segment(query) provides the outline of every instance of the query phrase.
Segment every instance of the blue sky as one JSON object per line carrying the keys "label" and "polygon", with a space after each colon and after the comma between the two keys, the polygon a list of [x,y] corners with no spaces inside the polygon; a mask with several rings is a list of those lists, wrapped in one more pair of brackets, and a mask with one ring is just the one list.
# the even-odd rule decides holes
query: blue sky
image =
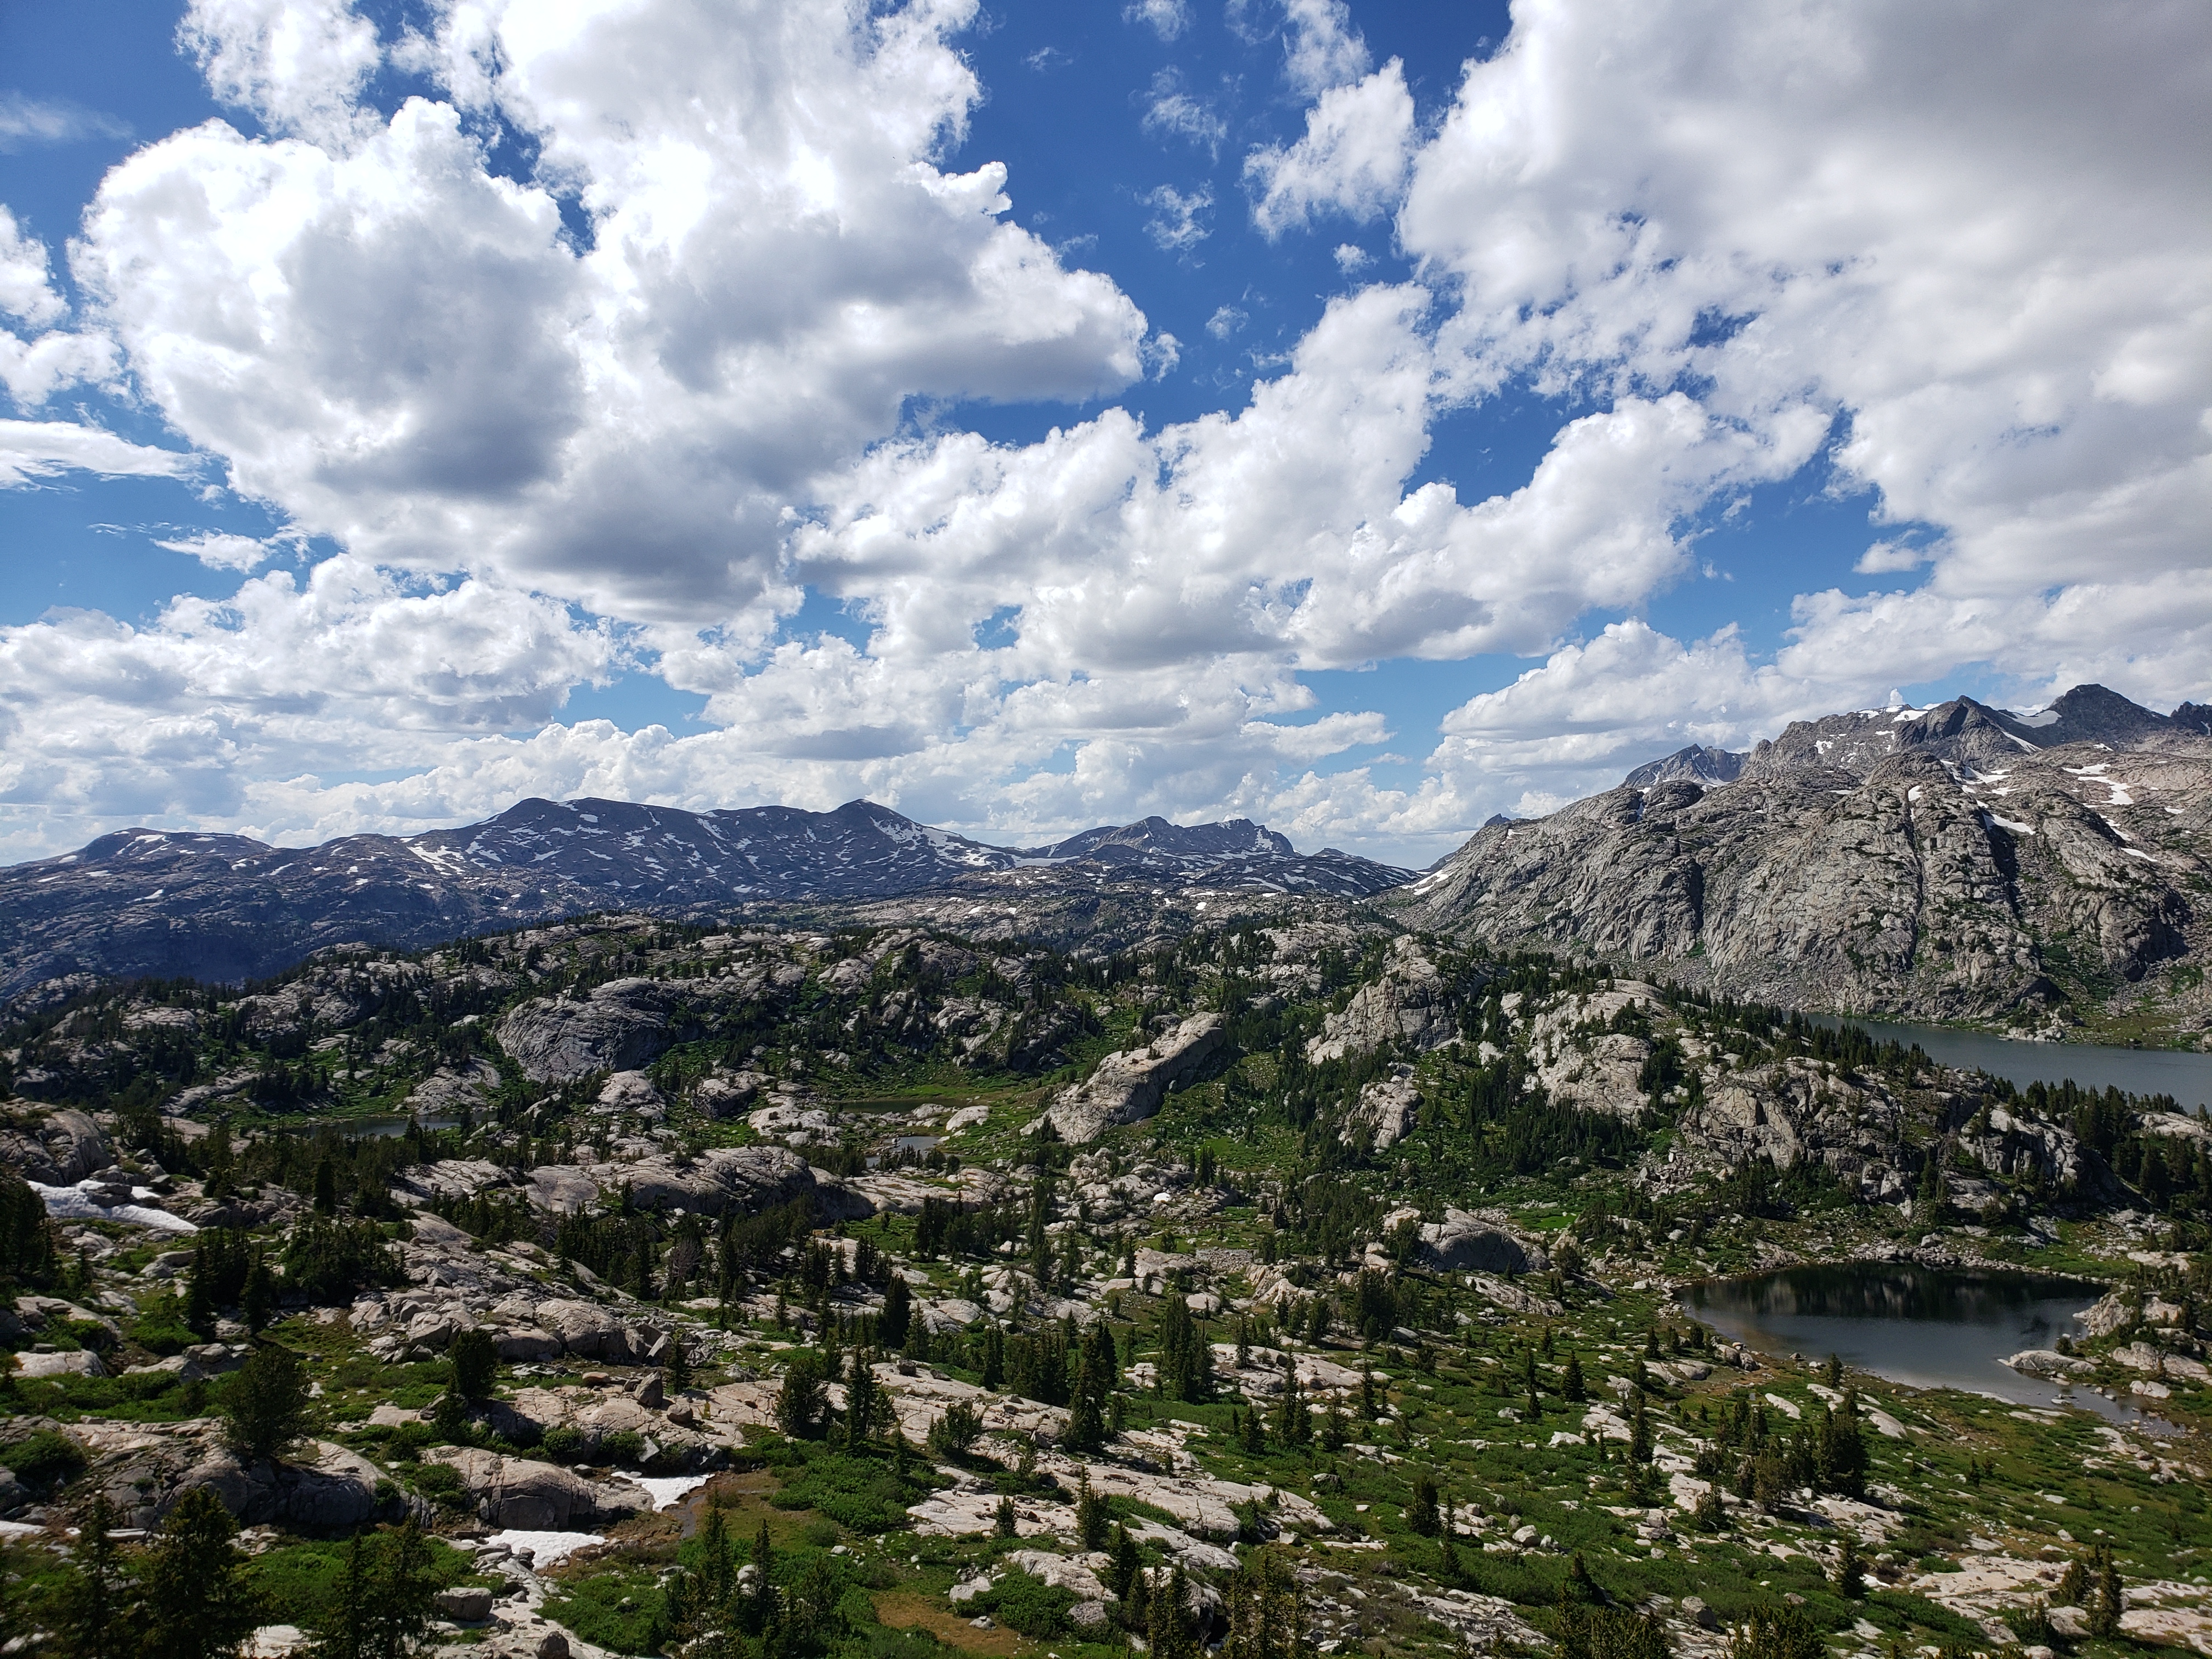
{"label": "blue sky", "polygon": [[1544,811],[1686,741],[1744,744],[1826,708],[1966,693],[2027,705],[2092,678],[2161,707],[2205,690],[2205,202],[2191,112],[2203,15],[2155,7],[2088,41],[2035,11],[1995,65],[1966,23],[1892,5],[1784,7],[1749,21],[1714,5],[1571,0],[1516,17],[1504,6],[1194,0],[1049,7],[631,6],[95,0],[0,10],[0,856],[40,856],[128,822],[223,826],[283,840],[465,821],[523,793],[613,793],[700,806],[872,797],[969,832],[1017,841],[1140,815],[1261,817],[1294,836],[1425,864],[1493,811]]}

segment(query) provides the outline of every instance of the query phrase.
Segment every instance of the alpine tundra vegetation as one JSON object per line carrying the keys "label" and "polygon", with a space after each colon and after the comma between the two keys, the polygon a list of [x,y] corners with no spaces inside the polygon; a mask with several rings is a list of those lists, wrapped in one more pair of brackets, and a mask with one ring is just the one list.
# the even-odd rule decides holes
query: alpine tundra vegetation
{"label": "alpine tundra vegetation", "polygon": [[[70,975],[20,993],[5,1030],[0,1270],[9,1281],[0,1486],[11,1651],[223,1652],[252,1629],[262,1650],[789,1656],[1448,1653],[1755,1659],[2081,1655],[2212,1642],[2205,1435],[2212,1430],[2212,1130],[2171,1099],[2003,1082],[1711,986],[1693,951],[1615,963],[1581,941],[1539,949],[1442,931],[1436,874],[1378,900],[1251,887],[1177,888],[1127,942],[990,936],[884,916],[884,906],[957,903],[941,892],[721,921],[605,911],[415,949],[337,944],[251,983]],[[1826,1354],[1757,1351],[1694,1316],[1692,1285],[1803,1263],[2070,1279],[2081,1318],[2011,1363],[2040,1403],[1899,1384]],[[2090,809],[2050,781],[1985,811],[2076,826]],[[1964,793],[1936,757],[1872,765]],[[2162,752],[2102,763],[2139,780],[2183,762]]]}

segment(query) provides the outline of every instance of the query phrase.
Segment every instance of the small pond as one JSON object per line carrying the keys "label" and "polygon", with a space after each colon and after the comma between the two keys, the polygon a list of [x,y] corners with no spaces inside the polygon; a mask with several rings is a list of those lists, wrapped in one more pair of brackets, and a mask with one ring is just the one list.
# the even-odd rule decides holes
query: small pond
{"label": "small pond", "polygon": [[[307,1126],[307,1133],[327,1127],[349,1136],[369,1138],[394,1138],[405,1134],[410,1119],[404,1114],[329,1120]],[[456,1116],[432,1115],[421,1116],[416,1120],[423,1132],[443,1131],[457,1127],[460,1120]]]}
{"label": "small pond", "polygon": [[2109,1045],[2026,1042],[1919,1024],[1854,1018],[1845,1020],[1825,1014],[1807,1017],[1833,1030],[1847,1024],[1861,1027],[1879,1042],[1896,1041],[1908,1048],[1917,1043],[1929,1057],[1946,1065],[1978,1069],[2023,1087],[2038,1081],[2054,1085],[2069,1079],[2084,1087],[2114,1087],[2137,1095],[2170,1095],[2188,1112],[2212,1103],[2212,1054],[2133,1048]]}
{"label": "small pond", "polygon": [[[926,1158],[928,1152],[940,1144],[943,1136],[931,1134],[903,1134],[894,1137],[892,1152],[887,1156],[894,1165],[907,1153],[913,1152],[918,1158]],[[884,1155],[869,1154],[866,1162],[870,1169],[880,1167],[885,1161]]]}
{"label": "small pond", "polygon": [[2162,1428],[2162,1421],[2088,1388],[2075,1389],[2021,1375],[2000,1362],[2021,1349],[2051,1347],[2061,1334],[2079,1334],[2075,1317],[2098,1298],[2097,1288],[2074,1279],[2021,1273],[1979,1273],[1899,1264],[1847,1262],[1800,1267],[1751,1277],[1705,1281],[1681,1288],[1678,1299],[1698,1319],[1757,1352],[1774,1356],[1840,1357],[1845,1364],[1911,1387],[1955,1389],[2037,1408],[2072,1404],[2113,1420]]}

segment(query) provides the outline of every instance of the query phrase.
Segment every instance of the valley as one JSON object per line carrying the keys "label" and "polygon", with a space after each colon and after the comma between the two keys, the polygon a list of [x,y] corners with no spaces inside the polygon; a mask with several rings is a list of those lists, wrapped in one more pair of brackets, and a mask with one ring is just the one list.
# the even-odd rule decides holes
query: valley
{"label": "valley", "polygon": [[[165,1594],[148,1566],[206,1493],[245,1530],[234,1571],[270,1652],[343,1622],[350,1536],[420,1638],[502,1654],[980,1654],[1621,1653],[1767,1659],[2122,1652],[2212,1644],[2205,1455],[2212,1133],[2168,1100],[2006,1083],[1680,980],[1632,978],[1588,956],[1486,950],[1324,899],[1276,898],[1297,914],[1226,916],[1108,951],[848,920],[837,927],[711,927],[637,913],[574,919],[414,951],[339,945],[252,986],[111,981],[21,1006],[5,1034],[9,1391],[0,1442],[10,1617],[36,1647],[75,1639],[87,1517],[107,1516],[125,1583]],[[1848,1261],[1876,1273],[2032,1271],[2080,1287],[2068,1328],[2013,1359],[2007,1395],[1907,1386],[1822,1353],[1759,1352],[1698,1316],[1696,1287],[1729,1275]]]}

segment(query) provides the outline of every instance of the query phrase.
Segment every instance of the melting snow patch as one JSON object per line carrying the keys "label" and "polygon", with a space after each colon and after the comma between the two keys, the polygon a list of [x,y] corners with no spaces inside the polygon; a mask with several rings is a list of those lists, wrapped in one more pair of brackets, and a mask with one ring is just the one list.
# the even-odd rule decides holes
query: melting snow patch
{"label": "melting snow patch", "polygon": [[1993,812],[1987,814],[1992,823],[2015,834],[2033,835],[2035,831],[2030,823],[2009,819]]}
{"label": "melting snow patch", "polygon": [[585,1547],[606,1541],[601,1534],[581,1533],[508,1529],[494,1534],[488,1541],[494,1545],[505,1545],[516,1555],[529,1551],[533,1566],[544,1567],[553,1564]]}
{"label": "melting snow patch", "polygon": [[655,1510],[665,1510],[672,1507],[690,1493],[706,1484],[707,1476],[652,1477],[629,1476],[633,1483],[642,1487],[653,1496]]}
{"label": "melting snow patch", "polygon": [[[161,1230],[188,1233],[198,1231],[194,1223],[161,1209],[133,1204],[101,1205],[85,1189],[99,1184],[89,1181],[76,1187],[50,1187],[36,1182],[27,1183],[40,1197],[49,1214],[62,1218],[127,1222]],[[154,1196],[150,1192],[134,1189],[134,1196]]]}

